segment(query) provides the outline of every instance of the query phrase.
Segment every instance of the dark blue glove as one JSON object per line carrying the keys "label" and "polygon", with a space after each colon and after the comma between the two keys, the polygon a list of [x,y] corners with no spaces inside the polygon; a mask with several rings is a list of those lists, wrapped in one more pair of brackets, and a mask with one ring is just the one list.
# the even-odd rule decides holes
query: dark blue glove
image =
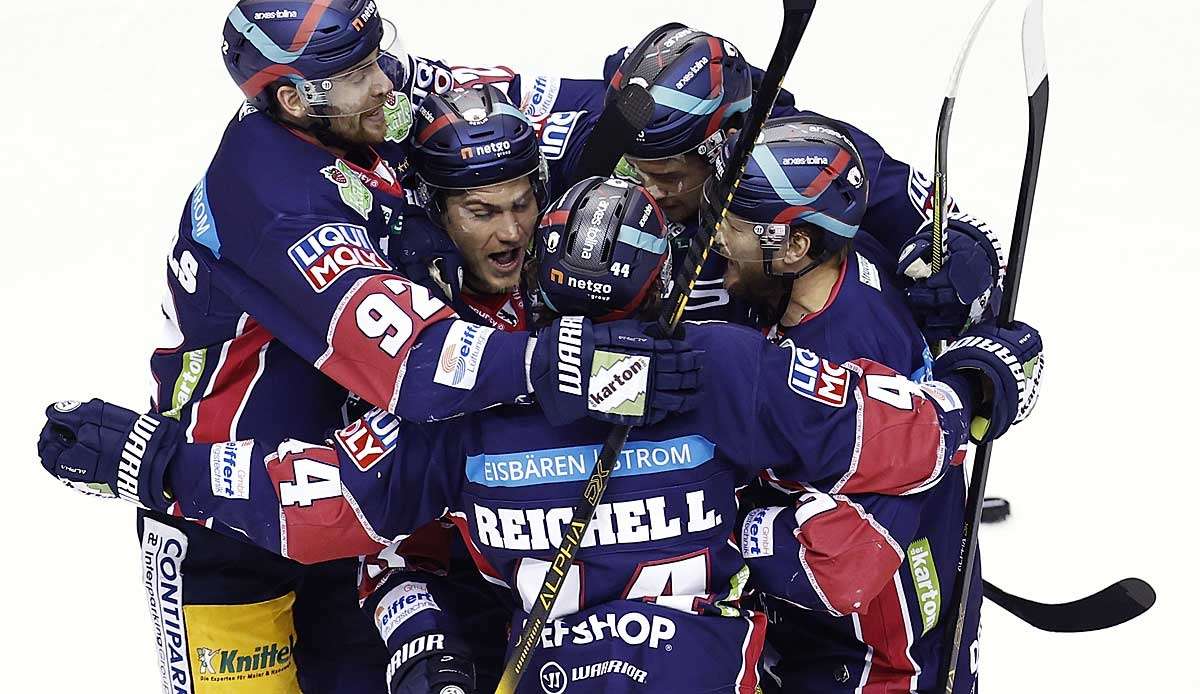
{"label": "dark blue glove", "polygon": [[991,324],[976,326],[950,345],[934,362],[934,376],[952,383],[955,376],[973,380],[972,388],[977,400],[973,410],[975,417],[971,424],[971,439],[978,443],[998,438],[1012,425],[1023,421],[1036,405],[1044,360],[1042,340],[1037,330],[1020,321],[1003,328]]}
{"label": "dark blue glove", "polygon": [[387,674],[390,694],[472,694],[476,693],[475,668],[470,659],[460,653],[465,651],[457,640],[437,633],[421,635],[403,644],[391,658]]}
{"label": "dark blue glove", "polygon": [[40,434],[38,451],[43,467],[53,475],[83,493],[111,498],[118,497],[150,509],[165,511],[171,503],[164,487],[167,466],[180,439],[177,422],[152,414],[141,415],[98,399],[85,403],[62,401],[46,408],[47,421]]}
{"label": "dark blue glove", "polygon": [[560,318],[538,333],[529,371],[534,393],[551,424],[562,425],[585,417],[634,426],[656,423],[671,414],[695,409],[699,400],[701,351],[692,349],[684,339],[661,339],[650,336],[653,324],[628,320],[597,324],[578,316]]}
{"label": "dark blue glove", "polygon": [[942,268],[936,273],[931,273],[932,231],[929,223],[905,244],[897,265],[897,274],[915,281],[907,290],[908,303],[920,328],[930,342],[952,339],[971,326],[996,317],[1001,297],[1002,261],[999,241],[986,225],[964,213],[955,212],[948,215]]}

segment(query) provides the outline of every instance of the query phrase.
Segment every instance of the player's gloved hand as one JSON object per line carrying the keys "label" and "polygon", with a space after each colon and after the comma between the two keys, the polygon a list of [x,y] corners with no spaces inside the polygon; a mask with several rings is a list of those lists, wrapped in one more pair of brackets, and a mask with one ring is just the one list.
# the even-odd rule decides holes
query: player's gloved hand
{"label": "player's gloved hand", "polygon": [[627,320],[598,324],[577,316],[563,316],[539,332],[533,353],[529,373],[534,392],[547,418],[555,425],[562,425],[586,416],[605,421],[636,426],[658,422],[670,414],[694,410],[699,400],[701,351],[695,350],[683,339],[663,339],[650,336],[651,324]]}
{"label": "player's gloved hand", "polygon": [[[971,439],[978,443],[998,438],[1012,425],[1021,422],[1031,413],[1038,399],[1039,385],[1044,361],[1042,340],[1037,330],[1021,322],[1015,322],[1005,327],[987,324],[974,327],[953,343],[934,361],[934,375],[953,387],[966,400],[974,400],[974,418],[971,424]],[[965,389],[972,391],[972,395],[965,395],[958,379],[966,380]]]}
{"label": "player's gloved hand", "polygon": [[908,302],[920,328],[929,341],[952,339],[973,325],[996,317],[1001,296],[1001,261],[999,240],[985,224],[961,212],[952,212],[947,219],[942,268],[936,273],[932,273],[932,224],[927,224],[905,244],[897,265],[897,273],[914,281],[907,291]]}
{"label": "player's gloved hand", "polygon": [[[389,694],[472,694],[476,693],[475,672],[473,663],[464,656],[448,651],[437,651],[415,660],[403,661],[403,666],[396,668],[389,664],[388,680],[389,684]],[[396,663],[400,652],[393,657],[392,662]]]}
{"label": "player's gloved hand", "polygon": [[178,423],[154,414],[141,415],[98,399],[84,403],[63,400],[46,408],[47,421],[39,437],[38,451],[43,467],[53,475],[83,493],[112,498],[118,497],[150,509],[165,511],[171,502],[164,488],[167,466],[179,442]]}

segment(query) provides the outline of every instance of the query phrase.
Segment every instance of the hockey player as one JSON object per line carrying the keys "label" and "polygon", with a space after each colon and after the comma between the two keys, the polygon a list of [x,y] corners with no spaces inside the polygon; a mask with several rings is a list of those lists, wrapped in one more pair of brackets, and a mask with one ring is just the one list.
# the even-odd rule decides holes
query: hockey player
{"label": "hockey player", "polygon": [[[657,104],[650,122],[637,138],[621,170],[643,182],[655,196],[672,224],[673,247],[681,255],[698,227],[701,187],[714,170],[714,159],[724,139],[740,125],[761,75],[729,41],[676,22],[655,28],[633,47],[607,57],[603,80],[562,79],[550,76],[522,77],[523,109],[541,133],[542,145],[552,169],[552,190],[560,190],[572,180],[572,171],[607,100],[632,80],[647,87]],[[929,341],[947,339],[992,314],[999,303],[1001,268],[996,241],[968,217],[950,219],[946,237],[949,250],[942,271],[929,276],[931,181],[918,170],[889,156],[874,138],[846,123],[839,124],[851,133],[864,159],[864,173],[872,192],[861,227],[890,252],[880,271],[890,273],[898,269],[919,324]],[[749,320],[742,305],[732,304],[722,284],[724,261],[710,255],[686,314],[689,319]],[[797,110],[792,93],[781,92],[771,115],[817,115]]]}
{"label": "hockey player", "polygon": [[[953,467],[940,484],[915,496],[901,497],[858,494],[830,497],[772,478],[772,485],[796,492],[797,501],[751,510],[742,525],[742,548],[757,586],[763,590],[771,619],[767,638],[781,658],[771,671],[785,692],[934,692],[946,650],[941,590],[950,588],[956,569],[964,517],[965,483],[961,467]],[[724,281],[730,293],[761,306],[760,314],[773,316],[772,336],[789,349],[819,353],[839,362],[868,357],[920,382],[930,376],[930,354],[891,276],[878,268],[888,257],[872,238],[857,233],[869,197],[861,158],[850,132],[823,118],[794,117],[769,121],[745,171],[718,236],[717,252],[728,258]],[[811,545],[832,539],[815,522],[838,504],[850,504],[886,537],[888,550],[874,558],[892,570],[875,574],[887,577],[850,603],[839,603],[823,591],[814,576],[829,548]],[[963,650],[954,691],[974,692],[978,641]],[[965,633],[975,639],[982,593],[976,570]],[[897,379],[893,385],[879,385],[876,395],[903,403],[911,386]],[[736,134],[722,149],[720,162],[725,162],[738,138]],[[711,209],[710,183],[706,188],[706,209]],[[785,539],[800,538],[800,549]],[[1028,375],[1036,389],[1037,371]]]}
{"label": "hockey player", "polygon": [[521,282],[527,248],[543,208],[548,204],[548,169],[531,124],[501,90],[488,84],[470,89],[456,89],[444,95],[427,97],[417,109],[410,160],[418,196],[429,218],[410,219],[390,254],[406,276],[429,287],[467,319],[501,330],[527,330],[529,299]]}
{"label": "hockey player", "polygon": [[[605,503],[600,505],[533,665],[529,691],[703,691],[727,686],[748,694],[756,689],[765,618],[738,605],[746,579],[741,554],[727,539],[736,522],[734,490],[763,470],[829,493],[914,493],[934,483],[951,466],[972,413],[999,433],[1033,402],[1034,388],[992,352],[966,343],[943,355],[944,383],[916,384],[867,359],[833,365],[802,350],[780,350],[743,327],[709,324],[689,326],[690,340],[720,367],[705,369],[706,407],[642,429],[620,457]],[[533,408],[508,407],[429,426],[406,423],[379,409],[334,435],[326,447],[291,440],[275,447],[247,440],[207,446],[181,443],[180,425],[156,415],[138,415],[98,401],[52,405],[39,447],[45,468],[73,485],[163,508],[167,491],[187,515],[219,518],[265,548],[306,562],[374,551],[445,510],[470,538],[480,571],[530,605],[571,510],[606,428],[597,422],[555,428]],[[668,253],[662,216],[647,193],[618,180],[582,181],[545,216],[537,247],[539,285],[548,304],[563,311],[585,309],[594,317],[625,314],[657,295]],[[646,364],[635,357],[615,357],[598,375],[592,397],[627,407],[641,399]],[[817,578],[827,595],[852,596],[865,590],[854,566],[832,562]],[[1025,363],[1041,362],[1037,332],[1020,325],[990,334]],[[402,672],[410,660],[454,640],[453,634],[426,634],[419,642],[391,643],[393,672]],[[386,595],[384,616],[405,618],[428,610],[428,595]],[[564,317],[547,334],[561,351],[580,339],[580,318]],[[244,495],[225,494],[209,472],[244,469]],[[816,526],[843,524],[848,510],[813,519]],[[546,375],[546,379],[574,378],[574,371]],[[519,631],[524,614],[516,612],[512,628]]]}
{"label": "hockey player", "polygon": [[[339,418],[351,392],[371,404],[416,420],[444,417],[535,396],[560,423],[590,415],[626,421],[628,417],[589,410],[586,394],[595,348],[607,351],[605,340],[621,331],[606,327],[582,345],[580,389],[561,389],[526,367],[536,355],[550,369],[553,342],[522,332],[469,341],[475,326],[458,320],[450,308],[398,273],[385,260],[380,243],[402,225],[406,202],[396,168],[411,119],[405,92],[392,91],[400,83],[415,91],[417,77],[403,74],[410,61],[385,56],[387,31],[374,0],[241,0],[224,25],[222,50],[225,65],[248,101],[229,125],[208,169],[188,199],[170,257],[165,312],[171,341],[152,355],[156,410],[179,424],[188,442],[250,438],[277,443],[290,436],[318,437]],[[387,655],[356,603],[353,561],[305,567],[250,547],[237,529],[157,503],[138,513],[146,586],[158,634],[163,691],[371,692],[381,690]],[[687,393],[658,393],[673,382],[667,377],[650,384],[647,414],[652,418],[688,403]],[[269,653],[231,675],[200,656],[199,648],[229,653]],[[233,497],[247,493],[241,471],[232,468],[217,486]],[[466,355],[459,370],[453,356]]]}

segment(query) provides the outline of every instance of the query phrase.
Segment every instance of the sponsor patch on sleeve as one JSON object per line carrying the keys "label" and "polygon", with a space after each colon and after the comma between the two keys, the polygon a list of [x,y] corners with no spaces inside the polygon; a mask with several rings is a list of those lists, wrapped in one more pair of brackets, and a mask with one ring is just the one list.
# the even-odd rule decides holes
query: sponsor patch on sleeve
{"label": "sponsor patch on sleeve", "polygon": [[248,499],[251,468],[251,459],[254,442],[247,440],[221,443],[212,445],[210,449],[210,468],[211,490],[214,496],[232,499]]}
{"label": "sponsor patch on sleeve", "polygon": [[434,377],[435,383],[462,390],[472,390],[475,386],[485,347],[495,329],[456,320],[447,333]]}
{"label": "sponsor patch on sleeve", "polygon": [[842,407],[847,403],[849,388],[849,372],[842,366],[821,358],[811,351],[797,346],[789,342],[783,344],[791,349],[793,356],[792,366],[789,378],[789,387],[799,395],[833,407]]}
{"label": "sponsor patch on sleeve", "polygon": [[366,229],[357,225],[333,223],[321,225],[309,232],[288,249],[289,257],[313,290],[319,293],[326,289],[347,271],[357,268],[380,270],[390,269],[371,244]]}
{"label": "sponsor patch on sleeve", "polygon": [[588,387],[588,407],[591,411],[624,416],[642,416],[645,410],[650,362],[649,356],[632,355],[595,350]]}
{"label": "sponsor patch on sleeve", "polygon": [[539,75],[534,78],[531,89],[522,96],[522,112],[532,121],[537,121],[546,118],[552,111],[560,89],[561,81],[559,77]]}
{"label": "sponsor patch on sleeve", "polygon": [[774,550],[773,524],[776,518],[783,509],[783,507],[753,508],[743,521],[741,536],[741,550],[743,557],[749,559],[773,556]]}
{"label": "sponsor patch on sleeve", "polygon": [[546,159],[552,161],[559,160],[564,156],[568,144],[577,124],[588,111],[565,111],[552,113],[543,121],[534,121],[534,127],[539,130],[540,148]]}
{"label": "sponsor patch on sleeve", "polygon": [[397,628],[414,615],[425,610],[441,610],[429,591],[426,582],[406,581],[391,589],[383,598],[375,611],[374,618],[375,624],[383,640],[387,641]]}
{"label": "sponsor patch on sleeve", "polygon": [[877,291],[881,291],[880,279],[879,272],[876,266],[859,253],[856,253],[858,266],[859,281],[863,284],[871,287]]}
{"label": "sponsor patch on sleeve", "polygon": [[393,415],[383,410],[376,408],[362,418],[335,433],[334,438],[361,471],[366,472],[394,450],[398,436],[399,420]]}

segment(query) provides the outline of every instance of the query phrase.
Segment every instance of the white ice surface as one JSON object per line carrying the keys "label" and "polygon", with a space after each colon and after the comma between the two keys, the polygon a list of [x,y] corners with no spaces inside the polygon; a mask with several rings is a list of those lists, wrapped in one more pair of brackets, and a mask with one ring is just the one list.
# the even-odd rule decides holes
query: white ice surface
{"label": "white ice surface", "polygon": [[[1011,591],[1042,600],[1067,600],[1133,574],[1157,587],[1160,602],[1145,618],[1106,633],[1066,636],[1037,633],[993,606],[986,609],[982,663],[985,692],[1200,692],[1200,676],[1189,656],[1198,610],[1187,594],[1197,584],[1190,543],[1199,458],[1192,413],[1200,386],[1196,357],[1196,185],[1200,12],[1192,2],[1048,0],[1044,11],[1052,85],[1049,125],[1019,314],[1042,328],[1050,361],[1039,411],[997,446],[990,490],[1013,500],[1013,518],[984,532],[985,576]],[[6,596],[0,633],[0,690],[15,692],[153,692],[159,679],[142,592],[132,508],[70,493],[37,467],[34,446],[43,406],[51,400],[100,396],[135,408],[146,404],[148,355],[159,334],[158,300],[165,252],[186,196],[200,177],[239,98],[220,64],[219,35],[229,0],[61,0],[51,3],[5,2],[0,58],[0,209],[3,243],[0,437],[9,447],[0,521],[0,591]],[[807,107],[854,122],[878,138],[893,155],[928,168],[944,81],[980,4],[961,0],[827,2],[821,2],[786,83]],[[408,2],[380,0],[413,51],[465,63],[503,62],[518,69],[544,67],[579,76],[596,75],[604,54],[660,23],[676,18],[725,35],[761,66],[769,57],[781,11],[776,0],[729,2]],[[950,186],[961,202],[1002,230],[1010,226],[1025,141],[1025,99],[1019,37],[1023,2],[1002,0],[983,28],[959,93],[952,133]]]}

